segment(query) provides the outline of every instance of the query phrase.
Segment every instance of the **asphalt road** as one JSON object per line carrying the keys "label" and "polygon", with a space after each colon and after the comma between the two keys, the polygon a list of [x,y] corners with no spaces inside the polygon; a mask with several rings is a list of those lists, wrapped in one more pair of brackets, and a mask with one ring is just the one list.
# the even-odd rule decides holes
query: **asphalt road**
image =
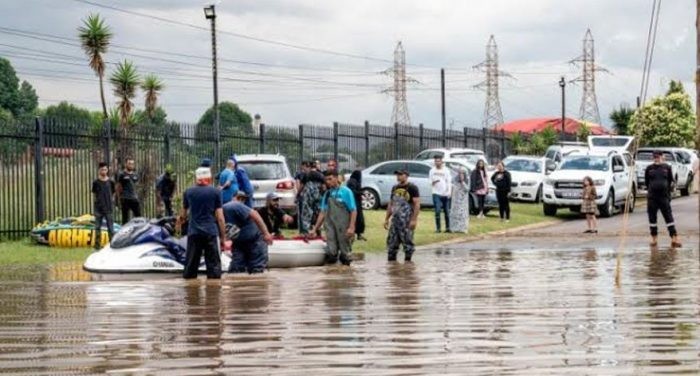
{"label": "asphalt road", "polygon": [[[649,232],[646,205],[639,204],[634,212],[629,215],[626,231],[624,224],[624,215],[618,214],[609,218],[600,218],[598,223],[599,233],[594,235],[582,233],[586,228],[586,219],[567,220],[560,223],[546,225],[528,229],[511,231],[503,234],[490,236],[484,239],[448,246],[452,248],[485,249],[578,249],[596,247],[613,248],[622,246],[634,248],[648,248]],[[692,195],[688,197],[673,199],[672,205],[676,226],[685,248],[694,249],[699,249],[700,235],[698,216],[698,195]],[[659,247],[668,247],[670,240],[667,234],[665,224],[659,212]]]}

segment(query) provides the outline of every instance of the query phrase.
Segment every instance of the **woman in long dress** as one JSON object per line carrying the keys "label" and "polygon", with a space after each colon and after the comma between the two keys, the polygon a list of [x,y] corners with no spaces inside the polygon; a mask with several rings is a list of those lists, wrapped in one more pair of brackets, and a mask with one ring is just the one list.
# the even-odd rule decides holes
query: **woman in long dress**
{"label": "woman in long dress", "polygon": [[450,218],[451,230],[454,232],[468,232],[469,218],[469,185],[467,173],[463,168],[459,168],[456,175],[453,179],[452,184],[452,192]]}

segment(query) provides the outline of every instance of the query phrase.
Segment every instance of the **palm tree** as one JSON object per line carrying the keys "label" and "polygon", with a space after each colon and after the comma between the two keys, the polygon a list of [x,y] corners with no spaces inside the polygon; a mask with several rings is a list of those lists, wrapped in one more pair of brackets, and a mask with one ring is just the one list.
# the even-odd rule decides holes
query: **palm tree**
{"label": "palm tree", "polygon": [[107,51],[110,41],[113,35],[109,27],[105,25],[104,20],[97,14],[92,14],[83,20],[83,26],[78,28],[79,39],[83,49],[89,60],[89,65],[99,78],[100,94],[103,110],[104,117],[107,118],[108,116],[104,93],[103,81],[105,70],[105,64],[103,56]]}
{"label": "palm tree", "polygon": [[140,84],[140,78],[135,67],[132,62],[126,60],[119,63],[116,69],[109,78],[110,82],[113,86],[113,93],[119,100],[117,104],[117,108],[120,119],[120,128],[124,131],[129,127],[129,121],[133,108],[133,104],[132,100],[136,95],[137,88]]}
{"label": "palm tree", "polygon": [[627,135],[630,133],[629,124],[633,114],[635,113],[635,110],[630,108],[626,105],[620,105],[619,108],[612,111],[609,116],[618,135]]}
{"label": "palm tree", "polygon": [[152,120],[156,109],[157,105],[158,96],[164,88],[164,84],[155,74],[150,74],[145,76],[143,81],[141,84],[141,88],[145,93],[145,108],[148,115],[149,120]]}

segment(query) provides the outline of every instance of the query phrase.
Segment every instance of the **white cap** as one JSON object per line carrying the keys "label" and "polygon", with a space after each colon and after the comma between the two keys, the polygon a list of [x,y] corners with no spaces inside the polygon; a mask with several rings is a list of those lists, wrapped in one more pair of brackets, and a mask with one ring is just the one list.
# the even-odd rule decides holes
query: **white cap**
{"label": "white cap", "polygon": [[199,184],[210,184],[211,182],[212,176],[210,168],[205,167],[201,167],[196,169],[195,174],[196,183]]}

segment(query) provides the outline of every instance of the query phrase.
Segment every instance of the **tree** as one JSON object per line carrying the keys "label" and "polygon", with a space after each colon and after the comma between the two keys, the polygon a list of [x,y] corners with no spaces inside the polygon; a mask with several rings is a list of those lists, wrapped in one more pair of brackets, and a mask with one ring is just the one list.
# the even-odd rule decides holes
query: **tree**
{"label": "tree", "polygon": [[639,137],[641,145],[658,146],[666,146],[693,147],[696,129],[693,107],[689,95],[683,91],[682,86],[677,81],[672,81],[667,95],[653,98],[652,100],[635,112],[631,119],[630,126],[631,132]]}
{"label": "tree", "polygon": [[586,122],[582,122],[580,127],[577,130],[576,134],[577,140],[582,142],[586,142],[591,133],[590,129]]}
{"label": "tree", "polygon": [[24,116],[33,114],[38,106],[38,97],[33,87],[27,81],[23,81],[20,86],[20,81],[16,73],[9,60],[0,57],[0,108],[7,110],[13,115],[13,117],[18,119]]}
{"label": "tree", "polygon": [[94,113],[84,108],[79,107],[66,101],[62,101],[57,105],[53,105],[49,106],[44,110],[43,115],[49,119],[59,119],[70,123],[87,124],[100,124],[100,120],[95,118]]}
{"label": "tree", "polygon": [[164,88],[164,84],[155,74],[150,74],[145,76],[143,81],[141,84],[141,88],[145,94],[145,105],[146,113],[149,119],[153,119],[157,106],[158,95]]}
{"label": "tree", "polygon": [[105,65],[103,55],[107,52],[110,41],[113,35],[109,27],[105,25],[104,20],[97,14],[92,14],[83,20],[83,26],[78,28],[78,36],[83,49],[89,60],[89,65],[98,77],[99,81],[100,95],[104,117],[107,118],[108,114],[105,100],[103,82],[105,70]]}
{"label": "tree", "polygon": [[133,99],[136,95],[136,89],[140,84],[140,79],[136,69],[132,62],[126,60],[119,63],[115,72],[110,77],[110,81],[113,86],[113,93],[119,100],[117,104],[117,109],[119,114],[120,124],[122,131],[129,127],[129,120],[133,110]]}
{"label": "tree", "polygon": [[[252,117],[248,113],[240,109],[239,106],[231,102],[223,102],[219,104],[220,122],[220,130],[222,134],[227,134],[253,136]],[[214,110],[212,106],[202,115],[196,126],[195,135],[197,139],[214,139],[213,127],[214,121]]]}
{"label": "tree", "polygon": [[679,93],[684,94],[685,92],[682,82],[680,80],[676,81],[677,80],[671,80],[669,83],[669,87],[667,91],[666,95],[669,95],[675,93]]}
{"label": "tree", "polygon": [[530,154],[531,144],[523,136],[519,131],[510,135],[510,146],[513,153],[517,155]]}
{"label": "tree", "polygon": [[629,124],[631,119],[635,112],[636,111],[630,108],[626,105],[620,105],[619,108],[614,110],[610,113],[609,118],[612,122],[617,134],[620,135],[630,135]]}

